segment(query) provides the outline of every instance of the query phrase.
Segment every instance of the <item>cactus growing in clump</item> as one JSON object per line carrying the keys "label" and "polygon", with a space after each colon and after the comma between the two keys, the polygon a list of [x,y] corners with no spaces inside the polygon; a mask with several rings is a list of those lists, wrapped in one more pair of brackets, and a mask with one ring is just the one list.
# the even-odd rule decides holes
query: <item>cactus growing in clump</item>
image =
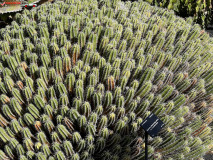
{"label": "cactus growing in clump", "polygon": [[99,2],[95,0],[65,0],[39,6],[30,12],[26,10],[21,14],[16,14],[16,20],[9,26],[0,30],[0,67],[1,71],[0,86],[0,100],[1,104],[0,115],[0,160],[11,159],[34,159],[63,160],[67,159],[76,160],[105,160],[109,159],[138,160],[144,159],[144,132],[140,126],[141,122],[152,112],[156,114],[165,124],[158,136],[149,140],[149,158],[154,159],[193,159],[201,157],[212,148],[212,131],[213,71],[212,61],[213,41],[198,25],[191,26],[190,24],[169,11],[154,7],[144,2],[122,2],[118,0],[103,0]]}

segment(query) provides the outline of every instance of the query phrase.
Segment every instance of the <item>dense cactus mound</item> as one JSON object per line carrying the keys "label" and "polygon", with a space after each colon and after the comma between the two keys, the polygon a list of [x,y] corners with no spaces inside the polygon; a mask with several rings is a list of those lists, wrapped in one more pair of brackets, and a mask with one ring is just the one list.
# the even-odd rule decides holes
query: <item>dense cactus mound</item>
{"label": "dense cactus mound", "polygon": [[166,125],[155,138],[149,138],[149,159],[182,160],[199,159],[212,148],[212,134],[213,70],[212,60],[213,42],[206,32],[202,31],[197,24],[192,25],[191,19],[184,20],[175,16],[172,12],[152,6],[144,2],[122,2],[118,0],[105,0],[98,2],[94,0],[68,0],[42,5],[29,11],[25,10],[23,14],[16,14],[16,20],[11,25],[0,30],[0,60],[1,64],[0,99],[1,104],[0,111],[0,160],[14,159],[25,160],[66,160],[144,160],[144,131],[139,125],[151,112],[156,114]]}

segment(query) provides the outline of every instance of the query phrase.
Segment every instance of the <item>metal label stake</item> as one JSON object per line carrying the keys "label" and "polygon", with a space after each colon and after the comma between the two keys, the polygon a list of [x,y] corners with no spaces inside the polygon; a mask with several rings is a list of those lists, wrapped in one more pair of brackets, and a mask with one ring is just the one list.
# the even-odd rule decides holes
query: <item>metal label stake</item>
{"label": "metal label stake", "polygon": [[155,114],[151,113],[141,124],[142,128],[145,130],[145,160],[148,160],[148,135],[149,135],[154,138],[156,135],[157,137],[158,132],[163,128],[164,124]]}
{"label": "metal label stake", "polygon": [[148,134],[145,130],[145,160],[148,160]]}

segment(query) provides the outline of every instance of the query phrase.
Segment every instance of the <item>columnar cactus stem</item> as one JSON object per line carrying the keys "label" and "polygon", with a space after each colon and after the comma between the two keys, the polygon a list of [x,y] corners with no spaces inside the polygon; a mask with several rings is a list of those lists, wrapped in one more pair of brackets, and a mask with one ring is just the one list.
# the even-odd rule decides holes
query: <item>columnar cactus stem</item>
{"label": "columnar cactus stem", "polygon": [[134,97],[138,96],[142,98],[143,96],[144,98],[145,94],[147,94],[151,89],[152,85],[151,81],[148,81],[143,85],[141,87],[136,93]]}
{"label": "columnar cactus stem", "polygon": [[71,54],[72,60],[72,64],[75,65],[75,63],[76,63],[78,58],[80,55],[80,46],[78,44],[74,44],[72,48],[72,53]]}

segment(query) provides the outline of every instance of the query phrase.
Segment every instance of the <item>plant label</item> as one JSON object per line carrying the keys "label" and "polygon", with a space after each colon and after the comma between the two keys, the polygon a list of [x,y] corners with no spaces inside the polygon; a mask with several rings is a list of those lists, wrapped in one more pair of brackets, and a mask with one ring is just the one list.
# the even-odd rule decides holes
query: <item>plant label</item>
{"label": "plant label", "polygon": [[152,113],[141,123],[141,127],[152,137],[153,137],[157,136],[158,132],[163,128],[165,124],[154,114]]}

